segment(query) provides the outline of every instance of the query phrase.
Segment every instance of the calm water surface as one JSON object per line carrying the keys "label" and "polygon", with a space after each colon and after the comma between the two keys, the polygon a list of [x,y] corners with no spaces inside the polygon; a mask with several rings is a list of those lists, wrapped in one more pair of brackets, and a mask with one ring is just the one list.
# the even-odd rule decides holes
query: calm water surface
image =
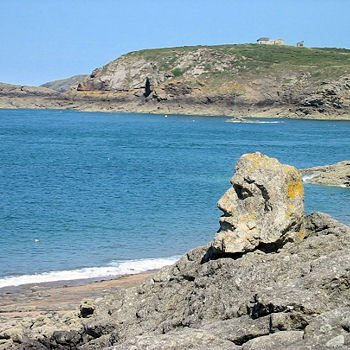
{"label": "calm water surface", "polygon": [[[85,113],[68,111],[1,110],[0,115],[0,194],[0,286],[48,280],[89,277],[135,272],[160,266],[193,247],[204,244],[212,239],[218,227],[219,212],[216,208],[216,202],[228,187],[235,163],[242,153],[259,151],[301,168],[331,163],[350,158],[350,122],[284,120],[278,123],[235,123],[225,123],[226,118],[210,117],[161,116],[132,114]],[[318,210],[327,212],[344,222],[350,224],[350,189],[306,185],[306,207],[308,212]]]}

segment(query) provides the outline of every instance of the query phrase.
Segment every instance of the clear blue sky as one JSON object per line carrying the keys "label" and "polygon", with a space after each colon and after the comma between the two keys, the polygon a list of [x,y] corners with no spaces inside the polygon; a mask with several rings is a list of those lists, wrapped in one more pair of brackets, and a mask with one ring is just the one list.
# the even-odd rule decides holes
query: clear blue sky
{"label": "clear blue sky", "polygon": [[167,47],[176,46],[255,42],[258,37],[284,38],[288,43],[293,44],[300,40],[304,40],[307,46],[334,47],[350,48],[350,0],[178,0],[0,0],[0,31],[1,35],[0,56],[0,82],[36,85],[82,73],[87,73],[127,52],[145,48]]}

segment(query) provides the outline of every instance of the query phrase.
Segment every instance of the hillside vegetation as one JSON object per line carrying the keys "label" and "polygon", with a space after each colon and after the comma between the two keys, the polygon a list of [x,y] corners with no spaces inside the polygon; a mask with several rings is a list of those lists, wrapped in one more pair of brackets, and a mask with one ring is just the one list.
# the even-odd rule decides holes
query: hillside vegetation
{"label": "hillside vegetation", "polygon": [[121,98],[137,105],[137,110],[141,111],[176,112],[256,115],[309,116],[349,115],[350,65],[350,49],[314,48],[248,44],[241,45],[201,46],[144,50],[129,53],[94,71],[89,78],[78,85],[77,93],[81,96],[106,97],[111,100]]}
{"label": "hillside vegetation", "polygon": [[142,50],[129,53],[95,70],[87,77],[81,76],[46,84],[51,90],[57,90],[56,94],[41,100],[35,92],[35,102],[31,92],[24,94],[21,87],[16,89],[15,98],[11,88],[5,87],[0,92],[0,108],[63,108],[93,111],[115,111],[130,112],[249,116],[339,119],[350,119],[350,50],[331,48],[314,48],[270,45],[246,44],[239,45],[199,46]]}
{"label": "hillside vegetation", "polygon": [[[176,67],[180,69],[181,73],[197,68],[202,70],[201,74],[207,75],[207,77],[212,77],[220,73],[229,80],[235,73],[243,77],[248,74],[255,74],[264,75],[268,73],[295,71],[310,73],[313,78],[322,78],[326,79],[338,77],[345,73],[349,73],[350,69],[350,50],[343,49],[321,48],[300,48],[289,46],[259,45],[251,44],[244,45],[202,46],[164,49],[144,50],[130,53],[124,57],[135,57],[152,62],[159,63],[159,70],[168,72],[172,72]],[[191,61],[184,64],[183,59],[192,55],[200,61]]]}

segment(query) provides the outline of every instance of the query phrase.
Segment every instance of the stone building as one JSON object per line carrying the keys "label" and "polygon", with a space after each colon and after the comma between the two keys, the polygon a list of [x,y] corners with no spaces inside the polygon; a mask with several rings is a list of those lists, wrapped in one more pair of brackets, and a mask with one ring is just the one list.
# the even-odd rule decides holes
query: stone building
{"label": "stone building", "polygon": [[262,38],[257,39],[257,43],[260,44],[267,44],[271,45],[273,44],[273,40],[269,39],[271,38],[264,37],[260,37]]}
{"label": "stone building", "polygon": [[284,40],[280,38],[276,39],[271,39],[267,37],[262,37],[256,40],[258,44],[273,45],[286,45],[285,41]]}
{"label": "stone building", "polygon": [[277,40],[276,38],[273,42],[274,45],[286,45],[285,41],[283,39],[279,38]]}

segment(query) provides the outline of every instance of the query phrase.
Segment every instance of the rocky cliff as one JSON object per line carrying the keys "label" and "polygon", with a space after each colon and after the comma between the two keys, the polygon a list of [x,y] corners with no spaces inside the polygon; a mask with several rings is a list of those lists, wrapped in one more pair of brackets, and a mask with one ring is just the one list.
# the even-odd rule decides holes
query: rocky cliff
{"label": "rocky cliff", "polygon": [[[222,220],[237,215],[236,221],[243,227],[232,225],[223,238],[218,234],[212,243],[186,253],[175,265],[164,268],[139,287],[120,290],[113,294],[96,300],[84,300],[76,312],[62,315],[50,313],[35,319],[25,319],[13,325],[5,324],[0,325],[0,349],[107,349],[111,350],[166,349],[239,349],[243,350],[274,349],[348,349],[350,345],[350,308],[349,304],[350,264],[350,228],[338,222],[325,214],[316,213],[306,217],[302,217],[302,183],[297,170],[260,154],[250,154],[242,157],[237,166],[237,172],[228,191],[238,194],[225,196]],[[248,208],[266,208],[266,220],[254,220],[255,212],[244,211],[245,202]],[[226,250],[221,248],[233,245],[238,241],[238,249]],[[280,202],[275,202],[274,192],[280,193]],[[242,164],[250,165],[244,171]],[[225,244],[216,245],[218,239]],[[272,180],[275,188],[269,187]],[[272,207],[275,212],[269,214]],[[249,242],[248,246],[240,243]]]}
{"label": "rocky cliff", "polygon": [[[49,99],[44,96],[41,102],[37,100],[33,101],[27,96],[18,96],[14,98],[4,93],[0,94],[0,107],[63,108],[72,108],[89,111],[112,111],[185,114],[263,116],[305,118],[350,119],[350,50],[343,49],[317,48],[248,44],[241,45],[202,46],[144,50],[129,53],[95,70],[72,91],[54,95]],[[61,90],[61,81],[47,87]]]}
{"label": "rocky cliff", "polygon": [[118,99],[124,99],[132,108],[140,111],[194,113],[200,114],[253,115],[313,117],[341,116],[350,118],[350,50],[299,48],[288,46],[248,45],[225,45],[208,47],[204,46],[139,51],[127,54],[104,66],[93,71],[89,78],[78,85],[77,96],[104,97],[112,103],[118,104]]}

